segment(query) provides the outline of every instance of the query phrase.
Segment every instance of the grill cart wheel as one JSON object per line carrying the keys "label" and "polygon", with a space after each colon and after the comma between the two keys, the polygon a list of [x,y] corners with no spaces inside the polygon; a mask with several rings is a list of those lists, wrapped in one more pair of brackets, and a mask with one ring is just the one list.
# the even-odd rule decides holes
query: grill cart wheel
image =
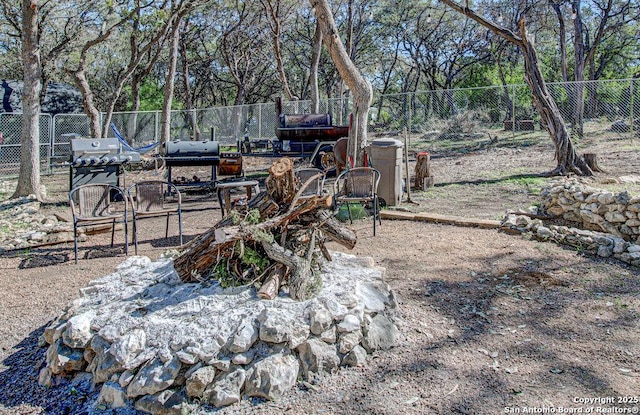
{"label": "grill cart wheel", "polygon": [[315,167],[324,171],[327,176],[334,176],[336,172],[336,162],[333,150],[333,145],[324,145],[321,146],[314,159],[312,163]]}

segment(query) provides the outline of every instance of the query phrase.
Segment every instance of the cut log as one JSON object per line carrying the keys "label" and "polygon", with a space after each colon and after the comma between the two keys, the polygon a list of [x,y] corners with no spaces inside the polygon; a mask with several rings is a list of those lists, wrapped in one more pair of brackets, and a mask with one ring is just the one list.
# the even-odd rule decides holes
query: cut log
{"label": "cut log", "polygon": [[266,190],[249,201],[247,216],[230,215],[187,244],[181,255],[174,260],[174,268],[184,282],[200,281],[209,278],[214,278],[231,285],[263,282],[258,295],[262,298],[275,298],[281,285],[287,284],[292,299],[305,300],[316,294],[323,283],[319,275],[320,266],[326,260],[331,260],[331,255],[325,245],[325,241],[330,239],[350,249],[356,244],[356,234],[333,218],[331,194],[327,193],[305,195],[305,189],[319,177],[314,177],[301,184],[293,173],[293,164],[289,158],[281,158],[273,164],[266,182]]}
{"label": "cut log", "polygon": [[281,284],[285,277],[287,269],[284,265],[280,263],[276,263],[272,268],[266,278],[260,289],[257,294],[261,299],[265,299],[272,300],[277,296]]}
{"label": "cut log", "polygon": [[314,212],[312,218],[307,220],[317,223],[317,227],[323,232],[324,236],[341,245],[349,249],[353,249],[356,245],[357,239],[355,232],[341,224],[333,215],[332,213],[326,210],[319,210]]}
{"label": "cut log", "polygon": [[315,250],[315,232],[313,232],[311,238],[308,251],[304,257],[298,256],[293,252],[275,243],[271,243],[264,241],[262,243],[264,250],[271,259],[287,266],[290,270],[289,283],[289,294],[292,299],[299,301],[307,300],[313,296],[320,287],[321,281],[318,281],[319,277],[312,272],[311,267],[314,258]]}
{"label": "cut log", "polygon": [[294,197],[296,193],[296,180],[293,167],[294,167],[293,160],[287,157],[282,157],[273,163],[269,170],[270,175],[265,182],[266,188],[268,193],[274,201],[281,205],[288,205]]}
{"label": "cut log", "polygon": [[430,156],[428,152],[419,152],[417,155],[417,161],[414,174],[415,178],[414,187],[418,190],[426,190],[433,185],[433,177],[430,172]]}
{"label": "cut log", "polygon": [[[251,226],[244,224],[232,225],[231,221],[223,220],[194,240],[195,242],[189,244],[187,250],[174,260],[174,268],[184,282],[197,280],[208,269],[217,262],[220,251],[231,246],[240,239],[249,240],[257,240],[267,232],[285,225],[302,215],[324,205],[327,195],[306,199],[295,208],[293,212],[288,212],[266,220],[260,223]],[[216,240],[216,232],[220,238],[224,240]],[[223,222],[228,225],[221,230]]]}

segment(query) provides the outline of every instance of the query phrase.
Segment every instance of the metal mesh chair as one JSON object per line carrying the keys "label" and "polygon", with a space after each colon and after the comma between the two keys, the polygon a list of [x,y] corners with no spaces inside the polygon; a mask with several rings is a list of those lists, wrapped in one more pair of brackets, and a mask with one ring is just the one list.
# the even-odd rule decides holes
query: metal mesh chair
{"label": "metal mesh chair", "polygon": [[301,168],[294,170],[295,177],[299,179],[302,186],[310,179],[314,178],[314,180],[303,190],[302,195],[303,197],[307,196],[311,196],[322,195],[324,187],[324,183],[326,178],[325,172],[323,170],[315,168]]}
{"label": "metal mesh chair", "polygon": [[[148,217],[154,217],[166,215],[166,221],[165,238],[168,238],[168,232],[170,216],[175,213],[178,217],[179,237],[180,245],[183,245],[182,226],[181,199],[181,195],[177,187],[173,183],[157,180],[148,180],[135,183],[128,188],[128,193],[132,208],[133,214],[133,229],[135,252],[137,256],[138,249],[137,220]],[[177,202],[169,204],[169,198]]]}
{"label": "metal mesh chair", "polygon": [[[69,193],[69,201],[73,217],[74,246],[75,262],[78,263],[78,240],[77,235],[78,226],[83,225],[93,225],[106,224],[110,223],[112,226],[111,241],[111,248],[114,244],[115,223],[123,222],[125,237],[125,254],[128,255],[127,200],[124,191],[119,187],[107,184],[85,184],[72,189]],[[115,195],[119,195],[124,203],[124,210],[116,210],[111,202]]]}
{"label": "metal mesh chair", "polygon": [[334,184],[334,200],[337,209],[342,203],[347,205],[350,222],[353,223],[350,206],[351,203],[371,203],[373,207],[373,235],[376,236],[376,219],[381,223],[381,219],[379,213],[379,204],[377,190],[380,179],[380,172],[374,168],[368,167],[357,167],[344,171],[339,175]]}

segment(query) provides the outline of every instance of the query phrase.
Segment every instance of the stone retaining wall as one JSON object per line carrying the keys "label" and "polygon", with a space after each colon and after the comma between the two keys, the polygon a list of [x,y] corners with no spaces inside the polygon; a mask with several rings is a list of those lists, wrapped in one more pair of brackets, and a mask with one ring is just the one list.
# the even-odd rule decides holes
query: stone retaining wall
{"label": "stone retaining wall", "polygon": [[613,257],[634,266],[640,266],[640,247],[637,243],[640,223],[640,198],[632,197],[626,192],[614,193],[587,186],[574,179],[564,179],[553,182],[542,191],[541,209],[535,213],[539,215],[559,218],[576,223],[576,227],[545,224],[543,220],[533,218],[527,215],[515,213],[508,213],[502,221],[502,227],[515,230],[526,236],[544,241],[552,241],[560,244],[572,246],[583,252],[601,257]]}
{"label": "stone retaining wall", "polygon": [[575,179],[565,179],[559,181],[555,181],[542,191],[542,213],[562,218],[568,221],[575,222],[582,228],[611,234],[633,242],[637,241],[640,234],[640,197],[632,197],[627,191],[616,193],[605,191],[588,186]]}

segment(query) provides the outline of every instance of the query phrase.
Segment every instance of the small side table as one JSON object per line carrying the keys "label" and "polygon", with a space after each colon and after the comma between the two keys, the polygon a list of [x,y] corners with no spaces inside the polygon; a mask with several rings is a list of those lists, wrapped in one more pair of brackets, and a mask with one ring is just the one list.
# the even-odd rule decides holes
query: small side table
{"label": "small side table", "polygon": [[244,180],[242,181],[234,181],[217,183],[216,187],[217,197],[221,208],[222,216],[223,217],[231,211],[231,190],[235,188],[245,188],[247,200],[251,199],[253,190],[255,190],[256,194],[259,193],[259,185],[258,181],[252,180]]}

